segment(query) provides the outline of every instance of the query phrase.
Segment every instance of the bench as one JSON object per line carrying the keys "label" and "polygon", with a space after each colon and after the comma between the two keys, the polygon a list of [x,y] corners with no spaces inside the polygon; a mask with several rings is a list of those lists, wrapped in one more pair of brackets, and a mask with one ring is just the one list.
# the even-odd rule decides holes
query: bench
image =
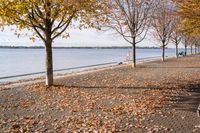
{"label": "bench", "polygon": [[181,56],[185,56],[185,52],[182,51],[181,53],[180,51],[178,55]]}

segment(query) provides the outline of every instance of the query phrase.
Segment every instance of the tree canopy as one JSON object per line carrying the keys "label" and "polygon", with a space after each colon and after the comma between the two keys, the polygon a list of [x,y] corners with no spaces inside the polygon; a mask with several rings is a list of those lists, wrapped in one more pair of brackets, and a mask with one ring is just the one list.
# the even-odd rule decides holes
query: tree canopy
{"label": "tree canopy", "polygon": [[187,33],[200,36],[200,0],[185,0],[183,1],[179,1],[177,2],[179,6],[179,10],[178,12],[180,16],[182,19],[181,25],[180,28],[182,31]]}
{"label": "tree canopy", "polygon": [[[42,39],[44,41],[45,41],[45,37],[43,33],[45,30],[49,30],[48,33],[52,35],[51,38],[53,40],[64,32],[65,32],[68,27],[72,24],[72,21],[78,21],[79,25],[79,28],[88,27],[88,26],[93,27],[94,27],[94,23],[97,22],[97,19],[100,19],[99,15],[102,9],[103,11],[103,6],[102,2],[95,0],[39,0],[3,0],[0,4],[0,11],[1,19],[4,24],[11,25],[15,25],[20,29],[31,28],[35,31],[36,35]],[[47,28],[47,27],[51,27],[51,31]],[[65,34],[64,36],[68,35],[69,34]],[[46,25],[49,24],[48,26]]]}

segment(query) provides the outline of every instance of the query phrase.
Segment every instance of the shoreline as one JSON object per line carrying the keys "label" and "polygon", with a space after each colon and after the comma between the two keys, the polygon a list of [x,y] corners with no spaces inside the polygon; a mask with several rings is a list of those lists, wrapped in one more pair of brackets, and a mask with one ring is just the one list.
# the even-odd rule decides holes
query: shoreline
{"label": "shoreline", "polygon": [[[129,46],[117,46],[103,47],[105,46],[101,47],[92,47],[88,46],[90,47],[53,47],[53,49],[130,49],[133,47]],[[32,47],[28,47],[24,46],[20,47],[12,46],[14,47],[10,46],[0,46],[0,49],[43,49],[46,47],[40,46]],[[158,47],[135,47],[138,49],[161,49]],[[175,49],[173,48],[167,48],[170,49]]]}
{"label": "shoreline", "polygon": [[[122,67],[129,66],[131,67],[131,63],[127,64],[123,62],[124,63],[120,65],[117,63],[112,65],[104,66],[100,66],[89,68],[91,67],[85,68],[82,69],[84,70],[79,69],[74,71],[70,71],[61,73],[54,74],[54,79],[56,80],[61,78],[74,76],[79,75],[92,73],[106,70],[118,68]],[[29,84],[40,83],[45,82],[45,76],[39,76],[30,75],[30,76],[24,79],[20,79],[15,81],[5,82],[0,82],[0,87],[13,88],[11,87],[24,86]],[[161,57],[148,57],[150,58],[146,58],[138,60],[137,62],[138,66],[139,64],[143,64],[156,61],[160,61],[161,59]],[[168,56],[167,55],[166,60],[176,58],[175,56]],[[32,78],[30,77],[35,76]],[[24,77],[23,75],[22,77]]]}

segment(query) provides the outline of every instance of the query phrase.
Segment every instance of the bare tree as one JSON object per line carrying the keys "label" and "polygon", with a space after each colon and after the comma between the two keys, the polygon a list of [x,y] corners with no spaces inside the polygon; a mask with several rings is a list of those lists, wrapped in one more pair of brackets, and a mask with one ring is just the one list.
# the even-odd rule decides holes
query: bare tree
{"label": "bare tree", "polygon": [[174,8],[173,4],[175,4],[171,1],[156,0],[160,3],[156,5],[156,12],[154,13],[152,25],[154,31],[154,35],[156,39],[160,42],[161,42],[160,46],[162,49],[162,61],[166,60],[165,59],[165,49],[169,42],[173,31],[173,12]]}
{"label": "bare tree", "polygon": [[185,56],[187,56],[187,49],[189,45],[190,47],[191,41],[191,36],[187,35],[183,35],[183,42],[185,50]]}
{"label": "bare tree", "polygon": [[178,59],[179,54],[178,49],[178,47],[182,39],[182,35],[178,32],[177,27],[178,27],[178,23],[174,22],[174,27],[173,31],[171,35],[171,39],[174,44],[175,44],[176,50],[176,56]]}
{"label": "bare tree", "polygon": [[176,6],[174,12],[174,13],[172,17],[173,17],[172,27],[173,29],[171,35],[171,41],[175,44],[176,52],[176,56],[178,59],[179,53],[178,47],[182,39],[182,35],[179,30],[179,25],[181,21],[181,19],[178,15],[176,10]]}
{"label": "bare tree", "polygon": [[199,42],[199,38],[197,37],[191,36],[190,38],[189,36],[189,41],[191,48],[191,56],[193,52],[193,45],[194,47],[194,51],[196,55],[198,53],[197,50]]}
{"label": "bare tree", "polygon": [[190,50],[191,48],[190,52],[191,50],[191,56],[193,53],[193,46],[194,45],[190,44]]}
{"label": "bare tree", "polygon": [[195,45],[195,54],[199,53],[197,51],[198,44],[198,40],[196,38]]}
{"label": "bare tree", "polygon": [[178,59],[179,53],[179,49],[178,51],[179,48],[178,47],[182,39],[182,37],[178,32],[174,31],[173,30],[171,38],[173,39],[171,39],[174,44],[175,44],[176,52],[176,56]]}
{"label": "bare tree", "polygon": [[199,54],[200,50],[200,37],[197,37],[196,35],[195,40],[195,54]]}
{"label": "bare tree", "polygon": [[197,54],[197,44],[195,44],[195,54]]}
{"label": "bare tree", "polygon": [[198,52],[199,39],[199,37],[193,37],[192,42],[193,46],[194,44],[195,50],[195,54],[199,53]]}
{"label": "bare tree", "polygon": [[187,49],[189,40],[188,37],[184,37],[184,44],[185,52],[185,56],[187,56]]}
{"label": "bare tree", "polygon": [[196,52],[197,49],[196,48],[197,38],[191,36],[190,38],[189,36],[189,41],[188,39],[191,50],[191,56],[193,53],[193,45],[195,50],[195,55],[197,51]]}
{"label": "bare tree", "polygon": [[106,27],[113,30],[120,35],[129,43],[132,45],[132,59],[133,57],[132,67],[136,67],[136,45],[145,39],[150,23],[153,3],[152,1],[154,0],[111,0],[108,6],[109,10],[109,14],[107,12],[108,24],[104,25]]}

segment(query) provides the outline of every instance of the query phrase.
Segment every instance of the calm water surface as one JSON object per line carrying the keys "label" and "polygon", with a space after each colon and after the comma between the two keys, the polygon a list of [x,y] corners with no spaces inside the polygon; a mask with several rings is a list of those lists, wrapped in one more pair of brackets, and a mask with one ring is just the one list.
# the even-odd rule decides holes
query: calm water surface
{"label": "calm water surface", "polygon": [[[122,62],[125,60],[127,53],[132,50],[130,49],[53,49],[54,70],[61,69],[77,67],[97,64],[113,62]],[[31,73],[43,71],[45,70],[45,50],[43,49],[0,49],[0,77],[3,77],[23,74],[27,73]],[[159,56],[161,55],[161,50],[159,49],[137,49],[137,59]],[[167,49],[166,51],[166,55],[169,56],[175,55],[175,49]]]}

